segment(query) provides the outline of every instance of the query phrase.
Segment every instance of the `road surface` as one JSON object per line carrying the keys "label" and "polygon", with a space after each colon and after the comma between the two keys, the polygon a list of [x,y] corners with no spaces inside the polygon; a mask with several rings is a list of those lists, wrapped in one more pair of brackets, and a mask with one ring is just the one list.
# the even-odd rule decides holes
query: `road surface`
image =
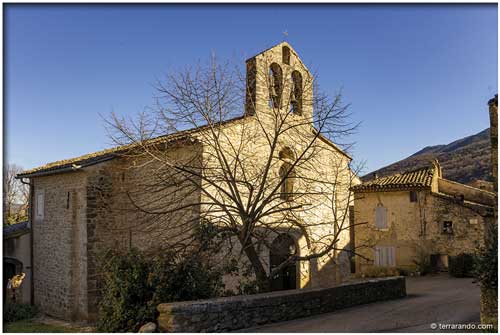
{"label": "road surface", "polygon": [[406,298],[363,305],[305,318],[270,324],[237,331],[241,332],[362,332],[443,332],[443,328],[434,330],[430,327],[432,323],[438,324],[464,324],[471,323],[478,324],[480,319],[480,295],[479,286],[470,278],[453,278],[446,274],[432,276],[418,277],[406,277],[407,294]]}

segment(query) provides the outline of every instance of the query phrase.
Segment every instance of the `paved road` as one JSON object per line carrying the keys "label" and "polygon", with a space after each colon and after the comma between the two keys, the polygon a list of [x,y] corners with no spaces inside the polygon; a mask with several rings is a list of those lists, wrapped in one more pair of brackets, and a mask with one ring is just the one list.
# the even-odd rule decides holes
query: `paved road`
{"label": "paved road", "polygon": [[479,301],[480,294],[478,285],[473,283],[471,278],[452,278],[446,275],[419,277],[407,277],[407,298],[400,299],[358,306],[333,312],[295,320],[271,324],[244,330],[240,332],[431,332],[430,323],[479,323],[480,317],[479,312],[480,308]]}

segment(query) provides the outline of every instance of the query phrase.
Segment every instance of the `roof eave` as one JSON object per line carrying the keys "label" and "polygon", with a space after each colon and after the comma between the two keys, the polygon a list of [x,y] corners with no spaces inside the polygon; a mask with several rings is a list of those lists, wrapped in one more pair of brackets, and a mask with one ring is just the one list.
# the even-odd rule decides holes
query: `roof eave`
{"label": "roof eave", "polygon": [[416,190],[431,189],[431,187],[429,186],[421,185],[417,185],[415,186],[410,186],[388,187],[374,187],[356,188],[356,186],[355,186],[349,189],[355,193],[365,193],[386,192],[407,191]]}
{"label": "roof eave", "polygon": [[[24,174],[20,174],[16,175],[15,179],[32,178],[51,175],[63,173],[80,171],[83,168],[101,163],[113,159],[117,157],[114,153],[109,155],[86,163],[79,163],[77,162],[73,163],[69,166],[64,166],[56,167],[52,169],[38,171],[31,173]],[[79,167],[75,167],[76,164]]]}

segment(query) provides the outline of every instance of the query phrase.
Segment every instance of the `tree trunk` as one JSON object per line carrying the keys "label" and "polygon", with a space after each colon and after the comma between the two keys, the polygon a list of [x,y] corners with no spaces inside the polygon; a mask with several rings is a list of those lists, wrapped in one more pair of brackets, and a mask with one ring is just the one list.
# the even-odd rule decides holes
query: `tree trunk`
{"label": "tree trunk", "polygon": [[256,251],[253,242],[249,241],[242,247],[245,253],[249,260],[256,277],[259,292],[268,292],[271,290],[270,279]]}

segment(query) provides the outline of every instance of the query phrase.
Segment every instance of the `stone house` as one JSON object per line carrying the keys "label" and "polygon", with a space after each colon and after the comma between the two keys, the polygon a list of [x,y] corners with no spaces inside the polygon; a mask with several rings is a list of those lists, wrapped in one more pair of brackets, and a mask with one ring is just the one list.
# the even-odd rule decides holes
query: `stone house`
{"label": "stone house", "polygon": [[28,222],[27,221],[9,225],[3,226],[3,291],[4,303],[6,300],[7,286],[8,280],[12,278],[15,275],[25,274],[25,277],[21,286],[16,295],[17,301],[28,304],[31,303],[31,230]]}
{"label": "stone house", "polygon": [[355,227],[356,263],[356,272],[360,273],[372,266],[394,267],[411,271],[417,271],[416,262],[430,258],[431,265],[438,269],[445,270],[448,265],[448,257],[464,253],[474,253],[477,247],[482,244],[486,217],[492,213],[495,204],[493,193],[442,178],[441,168],[436,159],[429,167],[374,179],[352,187],[354,194]]}
{"label": "stone house", "polygon": [[[175,228],[166,228],[173,222],[189,219],[190,224],[197,225],[208,209],[203,206],[205,193],[198,190],[190,192],[185,188],[178,188],[179,202],[198,198],[199,206],[189,208],[166,218],[141,216],[131,210],[132,206],[124,191],[138,193],[139,201],[150,202],[152,195],[140,191],[137,185],[152,181],[155,164],[144,164],[141,157],[126,155],[135,148],[129,145],[117,147],[70,159],[54,162],[19,174],[17,178],[28,179],[31,186],[30,218],[33,236],[33,272],[34,302],[47,314],[66,319],[95,320],[99,295],[99,270],[97,260],[100,251],[109,248],[126,250],[132,246],[145,250],[155,248],[179,235]],[[293,117],[302,122],[295,129],[303,129],[304,136],[315,136],[312,130],[312,105],[308,103],[313,95],[313,88],[301,84],[313,78],[289,43],[283,42],[247,60],[247,97],[243,115],[218,124],[219,129],[226,132],[224,146],[228,148],[244,143],[250,147],[243,153],[246,160],[254,164],[266,151],[261,127],[271,124],[268,85],[258,74],[272,71],[275,88],[289,78],[294,84]],[[349,276],[348,260],[349,230],[339,236],[338,247],[347,251],[328,253],[317,259],[299,262],[284,270],[277,288],[329,287]],[[148,145],[161,145],[165,155],[180,160],[196,160],[199,167],[212,166],[210,145],[203,145],[203,138],[211,128],[202,126],[148,140]],[[349,187],[357,181],[349,166],[351,157],[326,138],[319,136],[314,173],[324,179],[333,178],[340,181],[336,190],[337,199],[349,199]],[[285,233],[272,235],[269,242],[296,249],[300,255],[317,246],[305,237],[303,233],[288,228]],[[333,221],[338,217],[348,218],[348,212],[333,213],[328,206],[314,205],[313,209],[301,212],[296,219],[305,222]],[[275,174],[279,174],[294,151],[304,145],[293,133],[280,142]],[[263,247],[258,250],[269,271],[279,257]],[[288,181],[284,185],[286,195],[288,189],[319,188],[314,181],[302,184],[296,177],[297,183],[293,185]],[[319,238],[332,232],[319,224],[310,226],[308,233]],[[236,285],[235,278],[225,279],[228,289]],[[298,166],[294,173],[313,173]],[[203,189],[209,190],[214,185],[202,184]],[[291,77],[281,78],[285,73],[289,73]],[[251,138],[241,134],[254,134]]]}

